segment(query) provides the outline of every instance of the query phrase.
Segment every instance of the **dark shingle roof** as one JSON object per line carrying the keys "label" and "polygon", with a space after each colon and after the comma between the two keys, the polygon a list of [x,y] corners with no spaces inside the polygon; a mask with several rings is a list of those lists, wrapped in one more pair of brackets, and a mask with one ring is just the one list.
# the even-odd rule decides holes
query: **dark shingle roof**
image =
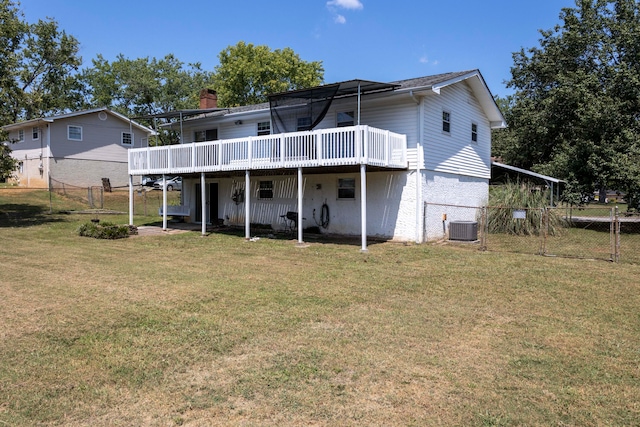
{"label": "dark shingle roof", "polygon": [[446,73],[403,80],[392,82],[401,85],[400,89],[419,88],[428,88],[439,83],[445,82],[466,75],[470,73],[477,72],[477,70],[466,70],[468,71],[452,72]]}

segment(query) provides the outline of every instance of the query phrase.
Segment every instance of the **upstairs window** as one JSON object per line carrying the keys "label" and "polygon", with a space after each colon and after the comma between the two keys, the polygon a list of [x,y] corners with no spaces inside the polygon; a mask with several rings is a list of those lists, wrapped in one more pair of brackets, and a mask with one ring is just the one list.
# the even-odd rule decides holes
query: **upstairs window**
{"label": "upstairs window", "polygon": [[218,138],[218,129],[216,128],[212,129],[197,131],[194,132],[194,141],[196,142],[200,142],[217,140]]}
{"label": "upstairs window", "polygon": [[68,140],[77,141],[82,141],[83,137],[82,132],[82,127],[80,126],[69,125],[67,128],[68,132]]}
{"label": "upstairs window", "polygon": [[446,111],[443,111],[442,116],[442,131],[448,133],[450,133],[451,125],[451,120],[450,113]]}
{"label": "upstairs window", "polygon": [[23,129],[19,129],[21,130],[18,130],[18,138],[17,142],[24,142],[25,138],[24,134],[25,134]]}
{"label": "upstairs window", "polygon": [[478,138],[478,133],[477,135],[478,127],[476,123],[472,123],[471,126],[471,141],[473,142],[477,142]]}
{"label": "upstairs window", "polygon": [[355,123],[354,118],[355,116],[353,111],[348,111],[350,112],[338,112],[337,115],[337,127],[341,127],[354,126]]}
{"label": "upstairs window", "polygon": [[297,131],[302,131],[311,130],[311,117],[302,117],[297,119]]}
{"label": "upstairs window", "polygon": [[259,198],[262,199],[272,199],[273,197],[273,181],[260,181],[259,186]]}
{"label": "upstairs window", "polygon": [[38,140],[39,138],[39,127],[33,127],[32,130],[32,140]]}
{"label": "upstairs window", "polygon": [[133,145],[133,134],[129,132],[122,132],[121,143],[122,145],[131,146]]}
{"label": "upstairs window", "polygon": [[339,178],[338,181],[338,199],[342,199],[351,200],[355,199],[355,190],[356,192],[355,183],[355,178]]}
{"label": "upstairs window", "polygon": [[259,122],[257,125],[257,134],[258,136],[269,135],[271,134],[270,122]]}

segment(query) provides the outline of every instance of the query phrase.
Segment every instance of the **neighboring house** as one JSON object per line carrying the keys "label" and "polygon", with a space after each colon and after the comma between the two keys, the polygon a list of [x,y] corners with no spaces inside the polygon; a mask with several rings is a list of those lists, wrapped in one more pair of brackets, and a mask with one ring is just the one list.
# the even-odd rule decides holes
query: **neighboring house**
{"label": "neighboring house", "polygon": [[[244,224],[247,238],[251,235],[251,224],[267,224],[277,230],[286,227],[286,212],[299,212],[298,241],[303,242],[302,228],[316,227],[323,233],[362,236],[362,249],[366,251],[366,235],[398,240],[420,242],[443,238],[443,214],[431,210],[425,215],[425,202],[478,206],[486,205],[491,174],[491,129],[505,127],[505,122],[479,70],[470,70],[386,83],[354,80],[270,96],[270,103],[217,110],[189,117],[173,125],[173,130],[182,130],[182,144],[129,150],[129,172],[131,176],[151,174],[181,175],[183,179],[182,207],[172,207],[191,222],[201,223],[204,234],[206,223]],[[202,109],[216,107],[214,101],[200,104]],[[460,216],[446,220],[475,220]]]}
{"label": "neighboring house", "polygon": [[147,146],[149,137],[156,133],[122,115],[105,108],[94,109],[35,119],[4,126],[3,129],[8,132],[12,156],[18,160],[18,169],[13,175],[20,186],[48,188],[49,178],[66,184],[85,187],[102,185],[101,178],[109,178],[112,187],[124,186],[128,184],[127,152],[129,148]]}

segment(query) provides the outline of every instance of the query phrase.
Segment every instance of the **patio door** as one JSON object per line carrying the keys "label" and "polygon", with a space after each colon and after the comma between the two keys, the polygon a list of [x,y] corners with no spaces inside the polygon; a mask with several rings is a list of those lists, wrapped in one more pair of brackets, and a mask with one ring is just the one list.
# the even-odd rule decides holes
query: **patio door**
{"label": "patio door", "polygon": [[[208,206],[206,219],[207,223],[217,224],[218,216],[218,183],[209,183],[206,187],[206,205]],[[201,188],[201,184],[195,184],[195,194],[196,204],[195,221],[201,223],[202,219]]]}

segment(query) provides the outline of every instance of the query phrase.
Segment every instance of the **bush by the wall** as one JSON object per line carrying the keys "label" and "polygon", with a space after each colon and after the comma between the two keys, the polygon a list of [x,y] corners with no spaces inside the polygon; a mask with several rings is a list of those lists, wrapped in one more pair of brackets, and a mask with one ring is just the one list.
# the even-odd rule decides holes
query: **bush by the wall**
{"label": "bush by the wall", "polygon": [[117,225],[109,222],[99,223],[89,222],[81,225],[78,229],[78,235],[86,237],[91,237],[101,239],[117,239],[129,237],[128,235],[137,234],[137,227],[126,225]]}

